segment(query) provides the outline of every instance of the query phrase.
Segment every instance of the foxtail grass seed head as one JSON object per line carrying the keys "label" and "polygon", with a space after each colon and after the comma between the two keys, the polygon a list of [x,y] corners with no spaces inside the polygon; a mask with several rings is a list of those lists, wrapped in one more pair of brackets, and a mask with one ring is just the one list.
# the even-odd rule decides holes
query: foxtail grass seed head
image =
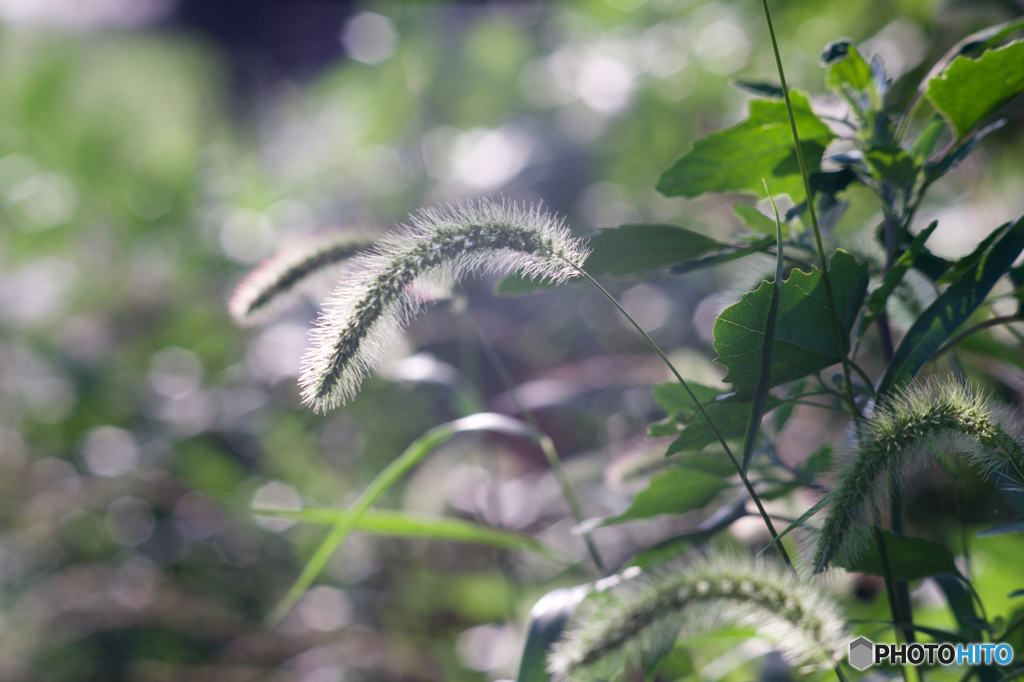
{"label": "foxtail grass seed head", "polygon": [[471,274],[520,272],[532,278],[540,277],[561,283],[577,275],[588,253],[580,240],[572,238],[564,221],[534,206],[528,208],[508,201],[499,203],[483,200],[440,209],[425,209],[412,216],[412,224],[385,236],[369,251],[353,259],[354,274],[339,284],[312,334],[313,345],[304,358],[300,382],[304,402],[318,411],[336,407],[355,395],[365,375],[381,361],[389,343],[422,307],[422,300],[413,292],[416,284],[450,285]]}
{"label": "foxtail grass seed head", "polygon": [[584,682],[612,679],[615,673],[627,667],[637,668],[670,650],[678,636],[701,633],[729,625],[749,626],[774,644],[789,663],[819,670],[833,668],[844,654],[848,636],[838,605],[814,580],[803,580],[777,562],[745,556],[714,555],[673,561],[621,583],[584,601],[550,656],[549,669],[556,679]]}
{"label": "foxtail grass seed head", "polygon": [[305,236],[290,242],[256,267],[237,285],[229,301],[229,310],[236,323],[247,326],[265,323],[295,300],[304,285],[319,275],[372,245],[378,235],[367,229],[342,230],[338,229]]}
{"label": "foxtail grass seed head", "polygon": [[1006,468],[1019,478],[1024,470],[1024,425],[1012,409],[989,400],[975,387],[953,381],[924,381],[909,385],[903,393],[877,408],[866,421],[859,448],[840,471],[826,520],[817,535],[812,567],[814,572],[820,572],[836,561],[854,558],[863,548],[847,542],[851,528],[871,522],[875,514],[874,504],[884,504],[888,500],[889,470],[896,471],[898,480],[929,456],[951,453],[965,453],[970,462],[989,474]]}

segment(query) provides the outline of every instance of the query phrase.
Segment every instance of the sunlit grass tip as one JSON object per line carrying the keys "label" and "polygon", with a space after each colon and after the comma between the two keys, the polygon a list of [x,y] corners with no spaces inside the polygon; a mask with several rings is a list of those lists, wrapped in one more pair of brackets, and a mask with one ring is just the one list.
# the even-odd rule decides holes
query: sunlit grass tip
{"label": "sunlit grass tip", "polygon": [[579,608],[561,641],[556,644],[549,660],[549,669],[557,680],[586,681],[608,680],[624,669],[641,669],[669,651],[679,635],[700,634],[730,625],[753,627],[758,635],[772,642],[789,663],[816,670],[832,669],[844,655],[848,637],[838,604],[813,580],[803,580],[781,564],[765,559],[720,554],[677,560],[625,581],[603,592],[591,595]]}
{"label": "sunlit grass tip", "polygon": [[287,242],[273,255],[259,264],[237,285],[228,302],[229,311],[236,323],[247,326],[266,323],[296,300],[306,284],[368,247],[379,237],[379,233],[367,228],[332,229],[297,237]]}
{"label": "sunlit grass tip", "polygon": [[424,305],[415,292],[415,285],[450,285],[469,275],[519,272],[534,279],[538,277],[561,283],[577,275],[588,253],[581,240],[573,238],[563,220],[535,206],[527,206],[508,201],[479,200],[442,208],[424,209],[412,216],[412,223],[382,237],[372,249],[353,259],[354,273],[338,285],[312,334],[312,346],[304,358],[300,379],[303,401],[318,411],[334,408],[355,395],[365,375],[381,361],[389,343]]}
{"label": "sunlit grass tip", "polygon": [[854,558],[863,548],[849,541],[849,531],[856,526],[871,523],[876,516],[883,516],[888,499],[889,471],[895,471],[898,482],[930,457],[964,452],[970,462],[987,474],[1006,470],[1020,482],[1024,482],[1024,425],[1014,409],[991,400],[974,386],[953,381],[926,380],[912,384],[904,391],[876,409],[865,422],[860,446],[840,469],[825,522],[817,534],[812,569],[818,573],[837,561]]}

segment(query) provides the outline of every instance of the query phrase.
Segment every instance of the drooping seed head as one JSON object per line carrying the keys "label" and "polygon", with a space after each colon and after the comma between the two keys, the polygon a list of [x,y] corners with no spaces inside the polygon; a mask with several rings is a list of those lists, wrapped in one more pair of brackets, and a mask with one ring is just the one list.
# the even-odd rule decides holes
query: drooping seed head
{"label": "drooping seed head", "polygon": [[817,536],[812,567],[814,572],[820,572],[839,559],[854,558],[863,548],[849,542],[851,529],[869,522],[888,501],[889,471],[895,472],[898,481],[929,457],[949,453],[965,453],[970,462],[989,474],[1008,467],[1011,473],[1024,481],[1024,427],[1015,412],[1008,407],[994,403],[973,386],[952,381],[933,381],[914,382],[900,394],[877,408],[864,424],[859,448],[840,470],[826,519]]}
{"label": "drooping seed head", "polygon": [[815,581],[803,579],[776,562],[741,556],[714,555],[673,561],[586,599],[549,657],[549,669],[556,679],[589,682],[611,679],[618,670],[640,667],[670,650],[678,636],[706,632],[728,625],[749,626],[775,645],[788,662],[814,669],[831,669],[841,658],[849,635],[837,604]]}
{"label": "drooping seed head", "polygon": [[370,230],[361,229],[329,230],[295,239],[287,243],[272,256],[259,264],[237,285],[228,303],[229,311],[236,323],[247,326],[265,323],[295,300],[305,284],[370,246],[379,235]]}
{"label": "drooping seed head", "polygon": [[412,224],[385,236],[369,251],[353,259],[354,274],[339,284],[312,334],[313,345],[304,358],[300,379],[303,401],[319,411],[336,407],[354,396],[366,374],[380,362],[390,342],[424,305],[414,291],[417,284],[449,286],[472,274],[519,272],[532,278],[540,277],[559,283],[576,276],[588,253],[580,240],[572,238],[563,221],[535,206],[529,208],[507,201],[500,203],[485,200],[439,209],[425,209],[412,216]]}

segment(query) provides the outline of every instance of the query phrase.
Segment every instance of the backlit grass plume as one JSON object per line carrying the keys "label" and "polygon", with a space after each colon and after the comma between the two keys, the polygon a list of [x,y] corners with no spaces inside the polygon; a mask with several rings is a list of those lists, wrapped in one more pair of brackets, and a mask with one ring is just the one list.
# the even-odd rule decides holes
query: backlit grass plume
{"label": "backlit grass plume", "polygon": [[366,230],[332,230],[303,237],[287,244],[251,271],[237,286],[229,301],[229,311],[237,324],[248,325],[260,324],[268,320],[295,298],[302,285],[331,267],[340,263],[372,245],[378,235]]}
{"label": "backlit grass plume", "polygon": [[304,401],[318,411],[336,407],[355,395],[364,376],[382,359],[388,343],[423,305],[413,288],[419,283],[449,285],[468,275],[490,272],[504,274],[518,271],[532,278],[543,277],[559,283],[576,276],[588,253],[579,240],[573,239],[563,221],[535,206],[527,208],[508,201],[500,203],[484,200],[441,209],[425,209],[412,216],[412,225],[386,235],[369,251],[353,260],[355,273],[340,284],[327,303],[327,310],[312,335],[313,345],[305,357],[300,381]]}
{"label": "backlit grass plume", "polygon": [[860,448],[840,472],[827,517],[818,535],[814,552],[813,571],[822,571],[838,559],[854,558],[861,548],[847,541],[851,528],[871,522],[875,514],[874,505],[884,505],[888,502],[889,471],[895,471],[901,481],[907,470],[923,461],[924,456],[945,453],[965,453],[970,461],[989,474],[1008,466],[1020,478],[1024,469],[1024,428],[1012,409],[990,401],[974,387],[955,382],[926,381],[910,385],[904,393],[876,409],[866,422]]}
{"label": "backlit grass plume", "polygon": [[717,555],[677,560],[591,596],[581,605],[562,640],[554,646],[548,666],[557,679],[580,681],[607,681],[625,668],[640,669],[670,650],[679,635],[695,634],[730,625],[748,626],[773,643],[788,662],[814,669],[833,668],[843,655],[847,640],[845,624],[836,603],[816,583],[802,579],[776,562],[748,557]]}

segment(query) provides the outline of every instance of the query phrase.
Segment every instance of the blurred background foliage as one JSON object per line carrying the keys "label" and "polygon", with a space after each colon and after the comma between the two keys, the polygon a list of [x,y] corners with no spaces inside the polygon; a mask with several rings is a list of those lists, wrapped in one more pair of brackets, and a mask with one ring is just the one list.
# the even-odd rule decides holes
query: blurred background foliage
{"label": "blurred background foliage", "polygon": [[[229,321],[224,302],[241,274],[290,238],[324,225],[392,226],[418,207],[486,194],[543,203],[567,217],[577,234],[626,222],[669,222],[727,239],[740,225],[720,197],[668,201],[652,190],[656,179],[698,137],[741,119],[749,96],[729,83],[734,77],[775,80],[759,2],[751,0],[611,0],[499,4],[5,0],[0,15],[0,680],[481,680],[512,676],[524,616],[540,593],[590,579],[584,570],[482,547],[356,536],[345,545],[317,586],[275,631],[261,625],[322,536],[322,530],[251,515],[250,505],[345,504],[415,437],[471,407],[515,413],[505,387],[480,344],[478,326],[495,347],[578,481],[588,516],[620,512],[630,492],[605,487],[601,473],[615,454],[637,447],[658,411],[648,388],[667,376],[642,342],[601,299],[579,286],[510,299],[492,295],[493,281],[475,281],[419,319],[356,401],[326,416],[299,406],[295,379],[310,323],[329,281],[280,321],[262,329],[238,330]],[[848,35],[885,59],[900,103],[931,63],[962,36],[1023,11],[1017,0],[788,0],[773,9],[790,81],[806,91],[822,91],[818,54],[826,42]],[[539,451],[512,441],[463,437],[426,462],[383,506],[455,515],[530,534],[583,559],[582,547]],[[739,269],[613,283],[625,306],[670,351],[685,375],[713,385],[723,374],[709,359],[711,321],[761,272],[748,264]],[[963,254],[993,226],[1024,211],[1019,98],[1013,121],[935,190],[921,221],[940,218],[933,251]],[[597,540],[613,565],[697,519],[683,518],[604,528]],[[833,426],[799,409],[782,441],[798,462],[823,438],[840,439]],[[852,235],[872,221],[871,203],[855,197],[841,229]],[[679,654],[664,674],[684,677],[699,663]],[[699,650],[709,659],[729,649],[721,638]],[[761,673],[741,666],[725,677]]]}

